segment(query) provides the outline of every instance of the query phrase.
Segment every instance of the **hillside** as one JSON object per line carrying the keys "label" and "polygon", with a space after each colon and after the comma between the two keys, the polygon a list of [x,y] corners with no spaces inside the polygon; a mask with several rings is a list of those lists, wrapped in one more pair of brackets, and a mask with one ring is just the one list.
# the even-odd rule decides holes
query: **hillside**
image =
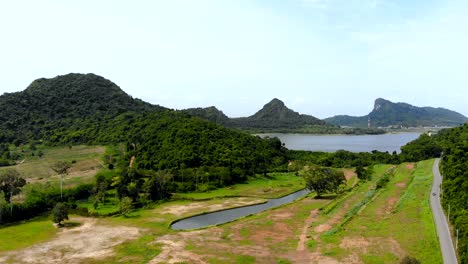
{"label": "hillside", "polygon": [[[248,175],[265,172],[269,166],[279,166],[286,159],[284,151],[279,140],[264,140],[239,131],[228,129],[204,120],[131,98],[116,85],[105,78],[92,74],[70,74],[49,79],[40,79],[35,81],[24,91],[0,96],[0,105],[2,109],[0,113],[0,143],[14,143],[19,144],[40,140],[50,145],[87,144],[112,144],[123,143],[127,144],[126,166],[133,155],[136,168],[148,170],[174,170],[200,167],[222,169],[225,176],[225,184],[235,181],[240,181]],[[8,165],[8,157],[4,163]],[[276,163],[272,162],[275,157]]]}
{"label": "hillside", "polygon": [[378,97],[375,101],[373,110],[368,115],[359,117],[340,115],[325,119],[325,121],[335,125],[357,127],[367,127],[368,118],[370,118],[372,128],[373,127],[401,126],[405,127],[428,126],[456,126],[464,123],[468,121],[468,118],[459,113],[444,108],[424,107],[419,107],[404,103],[395,103]]}
{"label": "hillside", "polygon": [[12,142],[16,140],[20,142],[26,142],[29,138],[40,139],[50,130],[71,125],[75,119],[95,119],[112,118],[127,111],[143,113],[164,110],[165,108],[153,105],[131,97],[124,92],[114,83],[102,77],[92,74],[74,74],[69,74],[49,79],[44,78],[33,81],[23,92],[7,93],[0,96],[0,142]]}
{"label": "hillside", "polygon": [[265,129],[288,128],[292,129],[305,127],[306,126],[328,126],[325,122],[315,117],[309,115],[301,114],[290,109],[280,100],[275,98],[253,115],[248,117],[236,118],[231,119],[227,126],[243,129]]}

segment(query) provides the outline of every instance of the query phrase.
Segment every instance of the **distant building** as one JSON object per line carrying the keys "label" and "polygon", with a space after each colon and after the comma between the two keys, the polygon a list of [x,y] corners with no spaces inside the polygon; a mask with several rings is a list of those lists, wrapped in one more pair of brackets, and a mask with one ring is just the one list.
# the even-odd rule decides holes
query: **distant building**
{"label": "distant building", "polygon": [[368,128],[371,128],[371,119],[369,115],[368,118]]}

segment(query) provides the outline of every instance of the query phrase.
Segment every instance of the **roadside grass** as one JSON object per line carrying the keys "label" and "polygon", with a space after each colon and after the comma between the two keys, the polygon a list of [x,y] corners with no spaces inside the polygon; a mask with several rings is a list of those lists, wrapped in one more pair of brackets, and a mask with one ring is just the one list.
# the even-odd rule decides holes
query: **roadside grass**
{"label": "roadside grass", "polygon": [[[423,263],[442,263],[439,245],[432,216],[432,212],[429,203],[429,194],[432,183],[432,168],[433,160],[418,162],[416,169],[408,169],[404,163],[396,167],[394,175],[387,184],[374,199],[357,213],[342,229],[326,233],[321,236],[327,250],[335,253],[335,258],[342,259],[352,254],[357,254],[361,260],[367,263],[397,263],[406,255],[414,257]],[[360,242],[352,242],[347,246],[345,241],[362,241]],[[383,172],[377,166],[375,172]]]}
{"label": "roadside grass", "polygon": [[70,147],[45,147],[40,144],[37,148],[37,151],[41,150],[44,154],[41,158],[37,154],[34,156],[28,155],[21,164],[7,167],[3,167],[0,169],[6,169],[11,168],[15,169],[26,179],[34,178],[41,180],[57,174],[50,167],[57,161],[67,161],[71,162],[74,161],[70,170],[70,175],[80,174],[86,171],[92,171],[103,167],[102,158],[105,151],[105,146],[88,146],[82,145]]}
{"label": "roadside grass", "polygon": [[259,176],[249,179],[246,183],[238,184],[206,192],[192,193],[176,193],[173,198],[176,199],[183,199],[200,200],[224,197],[248,197],[271,198],[277,198],[305,188],[305,183],[302,177],[298,176],[293,173],[269,173],[267,177]]}
{"label": "roadside grass", "polygon": [[0,252],[6,251],[15,250],[28,247],[38,243],[46,241],[53,237],[57,232],[58,229],[54,227],[51,220],[47,217],[43,216],[44,217],[39,217],[24,223],[20,224],[13,225],[7,226],[0,228]]}

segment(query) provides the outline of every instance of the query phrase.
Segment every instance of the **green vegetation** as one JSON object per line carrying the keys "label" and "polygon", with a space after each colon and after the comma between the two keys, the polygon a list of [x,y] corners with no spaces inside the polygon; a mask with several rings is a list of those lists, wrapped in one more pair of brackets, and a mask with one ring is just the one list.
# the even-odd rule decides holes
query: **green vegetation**
{"label": "green vegetation", "polygon": [[456,126],[468,122],[468,118],[459,113],[444,108],[422,107],[418,107],[403,103],[394,103],[384,99],[379,98],[375,100],[374,109],[368,115],[359,117],[340,115],[325,119],[325,121],[335,125],[357,127],[367,127],[369,118],[370,118],[372,127],[384,127],[393,126],[397,127],[438,126]]}
{"label": "green vegetation", "polygon": [[32,156],[27,147],[16,147],[11,149],[11,153],[21,153],[24,155],[23,160],[14,166],[6,167],[0,167],[0,171],[7,169],[14,169],[18,171],[23,178],[30,180],[38,181],[45,180],[59,180],[51,176],[56,174],[52,169],[53,164],[62,161],[66,161],[70,162],[74,161],[70,170],[75,175],[64,180],[64,186],[72,185],[70,181],[73,179],[78,178],[79,182],[83,182],[91,179],[95,174],[89,175],[90,172],[103,168],[103,163],[102,158],[106,148],[102,146],[93,146],[77,145],[70,148],[68,146],[54,147],[45,146],[42,144],[36,144],[37,151],[42,151],[43,154],[41,158],[37,155]]}
{"label": "green vegetation", "polygon": [[458,249],[459,259],[461,263],[468,263],[468,205],[466,201],[468,201],[468,173],[466,169],[468,166],[468,124],[455,128],[442,130],[437,134],[431,137],[427,135],[423,135],[418,139],[408,144],[402,148],[402,157],[409,159],[424,159],[436,157],[443,153],[441,164],[441,172],[443,176],[443,183],[441,187],[443,191],[442,204],[447,211],[449,203],[451,207],[451,215],[450,219],[455,229],[459,229],[459,242]]}
{"label": "green vegetation", "polygon": [[53,209],[52,212],[52,221],[60,226],[63,226],[62,222],[69,219],[68,214],[68,210],[65,204],[61,203],[57,203]]}
{"label": "green vegetation", "polygon": [[172,198],[179,199],[184,199],[201,200],[226,197],[241,197],[276,198],[281,197],[304,188],[305,186],[303,177],[296,176],[294,173],[269,173],[266,177],[259,175],[256,177],[249,178],[247,182],[217,189],[215,190],[204,192],[178,193]]}
{"label": "green vegetation", "polygon": [[365,152],[357,153],[341,150],[332,153],[324,152],[317,152],[301,151],[289,150],[288,153],[290,160],[294,161],[288,169],[296,171],[301,169],[305,165],[310,164],[314,164],[327,167],[342,168],[350,168],[362,166],[368,166],[378,164],[399,164],[401,161],[400,156],[395,152],[391,154],[386,152],[372,151],[371,153]]}
{"label": "green vegetation", "polygon": [[41,242],[49,240],[58,230],[51,224],[50,220],[45,217],[41,217],[19,225],[15,225],[7,226],[0,228],[0,237],[4,239],[0,239],[0,252],[14,250],[28,247]]}
{"label": "green vegetation", "polygon": [[337,126],[330,125],[312,116],[308,115],[300,114],[286,107],[283,102],[277,99],[274,99],[252,116],[239,118],[229,118],[221,111],[215,107],[201,108],[193,108],[182,111],[188,114],[194,116],[231,128],[235,128],[257,134],[260,133],[293,133],[316,134],[351,134],[355,135],[368,134],[382,134],[386,132],[379,129],[369,128],[341,128]]}
{"label": "green vegetation", "polygon": [[[420,162],[415,166],[411,164],[402,164],[396,167],[382,166],[375,166],[372,180],[362,183],[344,199],[340,201],[340,205],[326,215],[322,216],[316,225],[334,223],[334,228],[319,235],[318,247],[322,248],[322,254],[328,255],[332,254],[335,258],[342,260],[348,256],[353,255],[357,256],[366,263],[399,263],[405,255],[414,257],[423,263],[442,263],[439,246],[431,211],[428,194],[432,185],[432,168],[433,160]],[[376,190],[377,182],[384,176],[388,178],[387,184]],[[311,233],[311,238],[319,234]]]}
{"label": "green vegetation", "polygon": [[333,193],[337,193],[340,187],[344,188],[346,181],[344,174],[341,170],[337,170],[328,168],[312,166],[306,166],[300,173],[305,180],[307,189],[317,192],[317,197],[321,197],[322,194],[329,192]]}

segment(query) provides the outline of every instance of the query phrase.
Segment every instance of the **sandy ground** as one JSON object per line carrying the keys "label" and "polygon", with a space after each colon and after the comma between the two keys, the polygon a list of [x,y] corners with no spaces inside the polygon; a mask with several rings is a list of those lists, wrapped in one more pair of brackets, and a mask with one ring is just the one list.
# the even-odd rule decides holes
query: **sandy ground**
{"label": "sandy ground", "polygon": [[85,218],[74,218],[73,222],[81,222],[80,226],[72,228],[65,228],[61,231],[50,241],[38,244],[28,248],[16,251],[10,251],[5,255],[0,257],[0,263],[8,261],[15,263],[72,263],[85,263],[90,259],[99,259],[107,257],[113,254],[113,247],[127,240],[137,238],[140,232],[137,228],[121,226],[117,227],[102,226],[97,224],[95,219]]}

